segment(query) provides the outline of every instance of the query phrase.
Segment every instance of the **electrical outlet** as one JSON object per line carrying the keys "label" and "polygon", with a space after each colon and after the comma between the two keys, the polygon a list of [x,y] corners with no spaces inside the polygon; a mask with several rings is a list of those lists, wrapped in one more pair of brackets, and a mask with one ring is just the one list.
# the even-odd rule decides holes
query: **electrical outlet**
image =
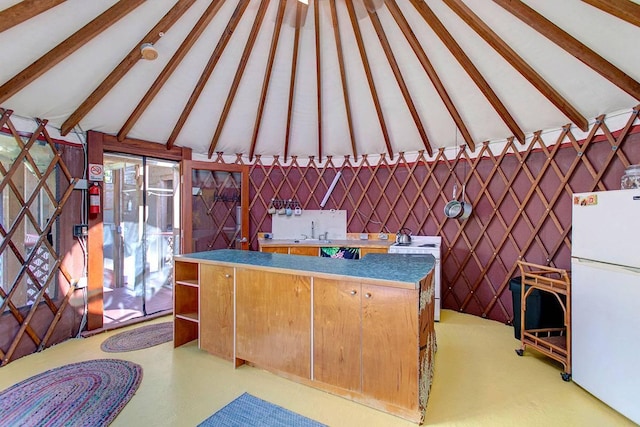
{"label": "electrical outlet", "polygon": [[76,190],[87,190],[88,188],[88,180],[86,179],[77,179],[79,180],[75,183],[74,188]]}
{"label": "electrical outlet", "polygon": [[76,237],[87,237],[88,235],[88,225],[86,224],[75,224],[73,227],[73,236]]}
{"label": "electrical outlet", "polygon": [[80,277],[77,281],[75,286],[77,290],[78,289],[82,289],[86,288],[88,284],[87,282],[87,278],[85,275],[84,277]]}
{"label": "electrical outlet", "polygon": [[386,233],[379,233],[378,238],[381,240],[388,240],[388,234]]}

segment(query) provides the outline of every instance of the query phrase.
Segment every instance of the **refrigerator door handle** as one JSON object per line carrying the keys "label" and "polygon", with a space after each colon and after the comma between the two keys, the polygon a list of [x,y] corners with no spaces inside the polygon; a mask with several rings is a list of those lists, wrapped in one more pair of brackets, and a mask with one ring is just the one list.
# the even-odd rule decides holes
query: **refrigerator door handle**
{"label": "refrigerator door handle", "polygon": [[629,266],[613,264],[596,261],[577,257],[572,257],[573,261],[581,264],[602,269],[609,270],[617,271],[622,270],[626,271],[632,274],[640,275],[640,268],[637,268]]}

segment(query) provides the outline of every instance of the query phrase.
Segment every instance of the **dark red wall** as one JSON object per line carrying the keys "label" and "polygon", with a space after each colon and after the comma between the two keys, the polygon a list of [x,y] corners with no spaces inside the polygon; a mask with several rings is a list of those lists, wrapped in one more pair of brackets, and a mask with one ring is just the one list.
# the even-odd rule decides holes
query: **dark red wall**
{"label": "dark red wall", "polygon": [[[505,147],[480,143],[475,154],[462,150],[450,155],[442,149],[431,162],[423,157],[409,162],[401,156],[400,161],[392,164],[387,157],[373,161],[368,158],[348,159],[344,166],[334,165],[333,159],[321,164],[312,161],[303,168],[294,158],[293,165],[282,166],[276,158],[275,164],[263,165],[259,157],[250,172],[250,198],[251,248],[257,250],[257,232],[271,231],[271,218],[266,211],[271,198],[299,200],[304,209],[319,209],[319,204],[337,172],[341,171],[342,175],[325,209],[342,209],[348,212],[348,232],[396,232],[402,227],[408,227],[414,234],[439,235],[443,237],[443,307],[509,323],[514,315],[508,281],[517,274],[516,265],[517,260],[569,269],[571,246],[571,194],[577,192],[619,189],[621,176],[628,165],[640,163],[640,127],[630,127],[636,115],[632,115],[626,129],[611,134],[600,122],[595,124],[589,136],[577,141],[569,127],[561,139],[554,140],[538,135],[525,146],[513,141]],[[445,218],[444,207],[451,199],[455,183],[460,196],[464,182],[466,200],[474,206],[471,217],[463,221]]]}

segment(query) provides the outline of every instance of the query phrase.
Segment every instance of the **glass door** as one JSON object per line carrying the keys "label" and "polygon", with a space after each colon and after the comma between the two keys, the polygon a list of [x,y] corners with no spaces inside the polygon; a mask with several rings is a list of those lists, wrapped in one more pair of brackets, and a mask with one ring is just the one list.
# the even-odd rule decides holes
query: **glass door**
{"label": "glass door", "polygon": [[179,248],[175,246],[180,240],[175,238],[179,230],[179,163],[140,156],[105,153],[104,158],[104,273],[104,325],[111,324],[172,309],[172,290],[173,256]]}

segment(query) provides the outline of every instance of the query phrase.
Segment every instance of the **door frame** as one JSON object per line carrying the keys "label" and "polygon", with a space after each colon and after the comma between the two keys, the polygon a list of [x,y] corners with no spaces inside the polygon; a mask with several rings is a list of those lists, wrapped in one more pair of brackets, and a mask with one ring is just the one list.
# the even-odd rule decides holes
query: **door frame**
{"label": "door frame", "polygon": [[181,220],[182,224],[181,235],[181,244],[182,254],[193,253],[193,218],[191,192],[192,184],[192,174],[193,170],[205,170],[213,172],[228,172],[241,174],[241,233],[240,250],[248,250],[249,246],[249,167],[245,165],[213,163],[204,161],[184,160],[182,163],[182,178]]}
{"label": "door frame", "polygon": [[[108,152],[138,155],[181,162],[192,159],[192,149],[181,147],[173,147],[169,149],[163,144],[154,143],[140,140],[127,138],[122,141],[118,141],[116,136],[94,131],[87,131],[87,164],[103,165],[103,153]],[[103,260],[104,256],[103,245],[103,215],[101,209],[100,213],[88,216],[88,228],[87,251],[89,255],[87,265],[87,287],[88,299],[87,330],[91,331],[103,328],[103,314],[104,310],[103,297]],[[100,196],[101,207],[104,202],[104,193],[102,190]],[[185,219],[181,219],[182,227]]]}

